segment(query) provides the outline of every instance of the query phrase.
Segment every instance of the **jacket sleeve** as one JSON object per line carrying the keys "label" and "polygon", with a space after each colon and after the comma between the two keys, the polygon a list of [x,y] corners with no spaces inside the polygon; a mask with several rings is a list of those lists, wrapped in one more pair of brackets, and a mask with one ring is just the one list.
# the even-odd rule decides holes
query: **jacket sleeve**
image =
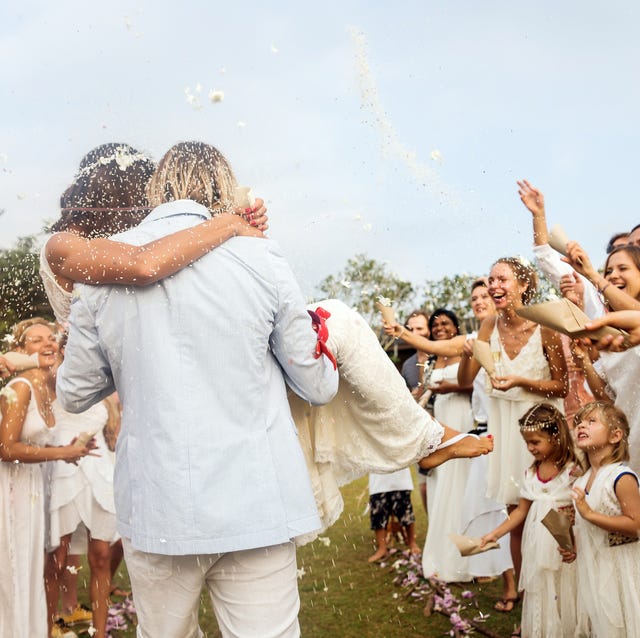
{"label": "jacket sleeve", "polygon": [[270,342],[270,346],[284,373],[287,383],[298,396],[314,405],[327,404],[335,395],[338,388],[338,373],[333,364],[325,355],[315,358],[317,336],[312,326],[311,318],[307,312],[302,294],[290,268],[276,245],[272,244],[270,251],[277,284],[278,300],[278,307]]}
{"label": "jacket sleeve", "polygon": [[94,315],[82,294],[85,287],[76,285],[77,292],[72,307],[69,323],[69,336],[65,351],[64,360],[57,374],[57,397],[66,411],[77,413],[84,411],[113,393],[115,389],[111,368],[99,341],[99,336]]}

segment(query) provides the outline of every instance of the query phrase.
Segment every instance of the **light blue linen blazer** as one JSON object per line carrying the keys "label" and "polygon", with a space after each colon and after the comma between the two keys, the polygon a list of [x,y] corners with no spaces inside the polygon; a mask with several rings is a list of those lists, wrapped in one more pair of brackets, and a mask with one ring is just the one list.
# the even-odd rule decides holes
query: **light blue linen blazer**
{"label": "light blue linen blazer", "polygon": [[[328,403],[337,392],[338,376],[326,357],[313,358],[316,338],[296,280],[276,244],[268,239],[235,237],[176,274],[148,287],[79,285],[74,291],[65,360],[58,373],[58,398],[69,412],[80,412],[117,390],[123,406],[123,424],[116,451],[115,496],[119,532],[141,551],[170,555],[218,553],[274,545],[318,529],[320,524],[305,463],[287,401],[286,384],[312,404]],[[160,205],[139,226],[115,238],[137,246],[202,221],[209,211],[194,202],[183,200]]]}

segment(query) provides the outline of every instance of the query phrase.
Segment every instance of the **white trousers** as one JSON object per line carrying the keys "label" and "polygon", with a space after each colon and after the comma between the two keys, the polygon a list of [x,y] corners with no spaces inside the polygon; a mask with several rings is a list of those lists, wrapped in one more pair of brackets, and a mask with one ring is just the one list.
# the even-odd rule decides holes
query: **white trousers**
{"label": "white trousers", "polygon": [[275,546],[220,554],[171,556],[141,552],[132,547],[129,539],[123,538],[124,552],[138,618],[137,638],[199,638],[203,636],[198,624],[198,613],[201,591],[204,585],[209,592],[220,630],[224,638],[299,638],[300,633],[298,621],[299,603],[297,580],[295,545],[291,542]]}

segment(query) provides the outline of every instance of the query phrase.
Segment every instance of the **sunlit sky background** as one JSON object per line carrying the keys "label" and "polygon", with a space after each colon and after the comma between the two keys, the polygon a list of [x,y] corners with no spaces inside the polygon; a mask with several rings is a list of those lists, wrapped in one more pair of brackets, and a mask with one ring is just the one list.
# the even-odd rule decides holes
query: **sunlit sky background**
{"label": "sunlit sky background", "polygon": [[[0,5],[0,86],[2,90],[0,139],[0,247],[9,247],[17,237],[39,231],[45,220],[56,218],[58,197],[72,179],[81,156],[103,142],[127,142],[159,158],[170,145],[181,140],[200,139],[217,145],[229,158],[240,181],[267,201],[271,217],[271,237],[281,243],[307,295],[325,275],[339,271],[349,257],[361,252],[386,263],[398,276],[418,282],[454,273],[485,273],[493,259],[506,254],[531,255],[531,217],[517,197],[515,180],[525,176],[545,191],[550,225],[559,222],[601,265],[608,236],[640,222],[637,210],[640,96],[638,38],[640,4],[633,2],[419,0],[393,3],[369,0],[319,3],[185,1],[173,3],[115,0],[108,2],[4,0]],[[224,100],[213,104],[208,96],[210,90],[224,91]]]}

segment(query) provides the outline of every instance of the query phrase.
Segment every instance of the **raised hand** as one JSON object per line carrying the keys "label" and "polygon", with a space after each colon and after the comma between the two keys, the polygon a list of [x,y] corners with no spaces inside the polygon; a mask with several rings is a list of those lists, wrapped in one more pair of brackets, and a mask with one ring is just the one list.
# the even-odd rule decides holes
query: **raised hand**
{"label": "raised hand", "polygon": [[518,193],[522,202],[533,215],[545,215],[545,210],[544,197],[542,193],[534,187],[526,180],[517,181],[517,183],[519,188]]}

